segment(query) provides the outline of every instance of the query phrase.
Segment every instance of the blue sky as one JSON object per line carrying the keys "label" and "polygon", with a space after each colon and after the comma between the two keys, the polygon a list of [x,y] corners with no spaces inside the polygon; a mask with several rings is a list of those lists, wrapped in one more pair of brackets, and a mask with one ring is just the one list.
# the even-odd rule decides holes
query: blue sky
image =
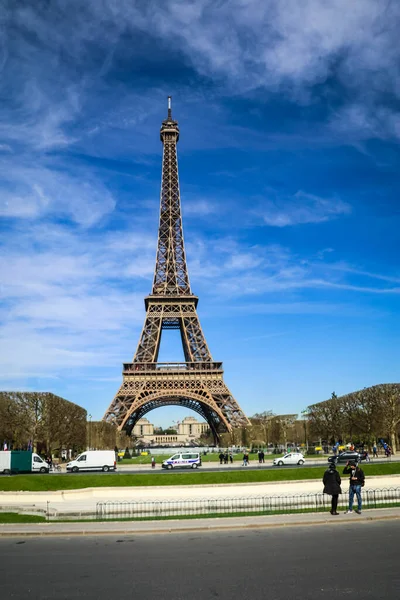
{"label": "blue sky", "polygon": [[[398,34],[400,5],[395,2],[334,0],[330,1],[187,0],[85,0],[67,4],[60,0],[30,2],[6,0],[0,9],[1,36],[0,159],[1,294],[0,365],[1,389],[49,390],[86,407],[94,419],[101,418],[121,383],[121,363],[132,360],[145,314],[143,298],[151,289],[156,249],[161,162],[160,123],[166,115],[166,96],[173,95],[173,114],[182,130],[178,149],[185,240],[192,289],[200,298],[198,313],[213,357],[224,362],[225,380],[247,415],[270,409],[277,413],[299,412],[312,402],[379,383],[399,381],[400,215],[399,191],[400,81]],[[175,407],[148,414],[153,423],[166,425],[188,414]],[[182,357],[175,336],[165,334],[159,359],[178,360]]]}

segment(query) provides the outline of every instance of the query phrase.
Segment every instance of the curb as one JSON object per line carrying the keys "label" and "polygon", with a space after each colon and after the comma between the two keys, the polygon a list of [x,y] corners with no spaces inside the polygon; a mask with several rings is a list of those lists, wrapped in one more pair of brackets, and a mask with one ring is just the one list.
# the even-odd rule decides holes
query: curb
{"label": "curb", "polygon": [[[148,535],[173,534],[199,532],[276,529],[278,528],[299,527],[319,526],[336,524],[334,526],[361,524],[375,522],[400,520],[400,513],[393,515],[375,515],[367,516],[362,519],[353,520],[345,519],[334,520],[326,518],[319,520],[313,520],[309,519],[305,520],[273,522],[249,523],[239,523],[233,524],[228,522],[223,524],[220,522],[213,523],[193,524],[180,527],[168,527],[162,528],[154,526],[155,527],[140,530],[126,527],[122,529],[107,529],[104,527],[100,528],[97,523],[96,529],[86,528],[63,531],[53,530],[58,526],[53,523],[33,524],[33,527],[52,527],[52,531],[40,530],[28,531],[30,530],[20,531],[15,530],[5,531],[1,529],[8,526],[6,524],[0,525],[0,538],[31,537],[57,537],[119,535]],[[64,526],[67,524],[63,523],[58,525]],[[28,528],[31,524],[24,524]],[[107,521],[103,525],[108,526]]]}

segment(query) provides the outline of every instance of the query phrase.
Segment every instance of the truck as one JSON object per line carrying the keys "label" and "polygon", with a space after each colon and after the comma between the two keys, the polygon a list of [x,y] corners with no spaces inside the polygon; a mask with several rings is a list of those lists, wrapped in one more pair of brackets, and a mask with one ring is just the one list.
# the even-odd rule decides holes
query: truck
{"label": "truck", "polygon": [[97,470],[105,472],[116,470],[116,454],[114,450],[89,450],[82,453],[75,459],[66,464],[66,468],[67,472],[90,471],[95,471]]}
{"label": "truck", "polygon": [[11,450],[9,451],[0,451],[0,473],[7,474],[30,473],[38,472],[41,473],[49,473],[49,465],[37,453],[30,451],[25,451]]}

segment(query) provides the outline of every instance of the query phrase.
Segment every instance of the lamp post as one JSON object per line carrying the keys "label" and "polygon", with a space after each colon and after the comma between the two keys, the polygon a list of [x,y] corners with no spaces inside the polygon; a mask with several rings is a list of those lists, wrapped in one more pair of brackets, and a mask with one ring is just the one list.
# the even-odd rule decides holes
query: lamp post
{"label": "lamp post", "polygon": [[307,426],[308,420],[307,415],[308,417],[308,413],[307,409],[302,411],[301,412],[301,413],[303,417],[304,430],[305,444],[307,452],[308,454],[308,445]]}
{"label": "lamp post", "polygon": [[91,423],[92,415],[90,414],[88,415],[89,419],[89,441],[88,439],[89,443],[89,451],[91,448]]}

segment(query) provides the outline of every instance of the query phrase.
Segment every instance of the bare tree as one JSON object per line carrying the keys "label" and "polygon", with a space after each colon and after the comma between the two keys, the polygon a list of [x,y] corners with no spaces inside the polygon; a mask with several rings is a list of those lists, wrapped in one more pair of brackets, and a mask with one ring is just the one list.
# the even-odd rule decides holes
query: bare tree
{"label": "bare tree", "polygon": [[270,435],[271,431],[272,421],[274,417],[274,413],[270,410],[259,413],[257,413],[251,417],[250,416],[250,421],[253,427],[254,428],[258,428],[262,434],[262,438],[267,447],[270,442]]}

